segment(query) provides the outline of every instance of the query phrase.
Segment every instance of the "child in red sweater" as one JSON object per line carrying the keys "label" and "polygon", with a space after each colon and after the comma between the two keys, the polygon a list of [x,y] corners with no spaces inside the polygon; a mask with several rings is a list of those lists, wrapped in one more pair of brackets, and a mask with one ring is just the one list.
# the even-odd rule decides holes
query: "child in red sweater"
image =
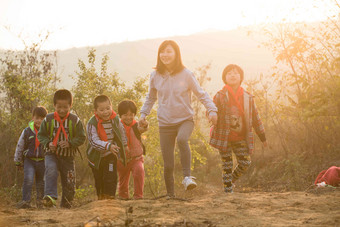
{"label": "child in red sweater", "polygon": [[138,122],[134,119],[137,111],[137,108],[134,102],[130,100],[125,100],[120,102],[118,106],[118,112],[125,129],[127,137],[129,150],[126,154],[126,167],[122,163],[118,161],[117,166],[118,173],[119,177],[119,197],[123,199],[129,199],[129,185],[130,173],[132,172],[134,183],[134,199],[143,199],[144,177],[145,176],[144,169],[144,164],[143,153],[145,156],[145,148],[141,140],[141,133],[147,131],[147,124],[143,125],[143,127],[139,126]]}

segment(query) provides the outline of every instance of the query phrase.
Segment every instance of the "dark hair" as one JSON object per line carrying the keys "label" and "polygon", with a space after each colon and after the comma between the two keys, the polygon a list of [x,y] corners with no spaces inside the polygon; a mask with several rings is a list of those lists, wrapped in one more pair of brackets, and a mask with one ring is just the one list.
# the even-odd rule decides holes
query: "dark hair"
{"label": "dark hair", "polygon": [[157,60],[156,71],[157,71],[161,74],[165,73],[166,67],[163,63],[160,58],[160,54],[168,45],[172,46],[175,52],[175,62],[172,74],[178,73],[178,72],[182,71],[185,67],[182,62],[180,51],[180,49],[178,45],[175,41],[171,40],[164,40],[159,47],[158,51]]}
{"label": "dark hair", "polygon": [[32,114],[32,116],[36,116],[38,117],[45,118],[46,114],[47,116],[47,111],[45,107],[41,106],[38,106],[34,108]]}
{"label": "dark hair", "polygon": [[96,97],[95,97],[94,101],[93,105],[94,103],[94,109],[97,109],[98,107],[98,103],[102,103],[107,101],[111,104],[109,105],[112,105],[110,100],[108,96],[104,95],[100,95]]}
{"label": "dark hair", "polygon": [[240,82],[241,84],[244,78],[244,73],[241,67],[235,64],[230,64],[228,65],[227,65],[223,71],[222,75],[222,79],[225,84],[227,84],[226,79],[226,74],[234,69],[236,69],[240,75]]}
{"label": "dark hair", "polygon": [[121,116],[125,114],[129,111],[130,111],[135,114],[137,113],[137,107],[134,101],[130,100],[123,100],[125,101],[121,101],[118,106],[118,112],[119,116]]}
{"label": "dark hair", "polygon": [[67,100],[72,107],[73,99],[72,95],[70,91],[66,89],[60,89],[55,92],[53,100],[55,106],[58,99],[59,100]]}

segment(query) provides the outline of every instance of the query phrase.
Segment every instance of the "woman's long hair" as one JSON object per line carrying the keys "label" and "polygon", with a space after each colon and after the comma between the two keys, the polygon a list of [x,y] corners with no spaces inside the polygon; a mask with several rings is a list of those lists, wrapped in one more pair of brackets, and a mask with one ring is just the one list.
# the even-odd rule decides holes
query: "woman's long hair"
{"label": "woman's long hair", "polygon": [[180,51],[180,49],[178,45],[175,41],[171,40],[166,40],[162,42],[162,43],[159,47],[158,51],[157,64],[155,68],[158,73],[163,74],[164,74],[167,68],[166,67],[163,63],[160,58],[160,53],[169,45],[171,45],[175,51],[175,60],[174,58],[175,63],[172,71],[171,74],[175,74],[183,70],[185,67],[182,62]]}

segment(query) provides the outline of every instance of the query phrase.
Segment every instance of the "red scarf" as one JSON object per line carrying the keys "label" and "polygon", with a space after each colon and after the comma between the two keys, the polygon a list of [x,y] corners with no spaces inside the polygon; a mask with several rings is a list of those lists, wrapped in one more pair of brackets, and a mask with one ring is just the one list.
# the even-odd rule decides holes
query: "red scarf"
{"label": "red scarf", "polygon": [[38,131],[34,125],[35,137],[35,146],[34,153],[36,151],[40,144],[40,143],[37,136],[38,135]]}
{"label": "red scarf", "polygon": [[54,112],[54,119],[58,121],[59,123],[59,127],[57,132],[53,140],[53,145],[56,146],[57,146],[58,139],[61,131],[62,130],[65,137],[68,142],[68,138],[63,124],[64,124],[65,121],[68,117],[70,113],[69,114],[69,111],[62,121],[58,113],[56,112]]}
{"label": "red scarf", "polygon": [[242,87],[240,85],[239,87],[236,92],[236,94],[234,91],[230,86],[226,84],[223,89],[224,91],[228,91],[231,97],[235,103],[241,114],[244,116],[244,108],[240,101],[241,99],[242,101],[244,91]]}
{"label": "red scarf", "polygon": [[[98,121],[97,127],[97,131],[99,136],[101,140],[106,141],[108,141],[107,136],[107,135],[104,128],[102,124],[103,120],[104,119],[101,119],[95,112],[95,115]],[[110,120],[111,120],[115,118],[117,114],[112,110],[112,113],[109,119]]]}
{"label": "red scarf", "polygon": [[128,141],[128,147],[130,150],[131,136],[131,132],[130,134],[131,130],[131,127],[137,123],[134,119],[133,121],[130,125],[126,125],[121,119],[122,124],[123,123],[126,133]]}

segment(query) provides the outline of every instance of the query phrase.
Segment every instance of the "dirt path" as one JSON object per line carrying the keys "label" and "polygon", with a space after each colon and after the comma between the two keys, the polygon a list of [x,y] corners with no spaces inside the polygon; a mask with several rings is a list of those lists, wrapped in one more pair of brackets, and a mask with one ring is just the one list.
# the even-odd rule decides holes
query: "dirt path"
{"label": "dirt path", "polygon": [[[84,226],[87,222],[89,226],[94,226],[98,223],[102,226],[124,226],[128,218],[131,221],[130,226],[299,226],[303,225],[318,226],[340,226],[340,190],[317,193],[295,192],[280,193],[276,192],[261,192],[235,193],[227,195],[225,193],[214,191],[210,191],[206,193],[184,194],[186,201],[174,200],[167,200],[163,198],[156,200],[147,199],[134,201],[111,200],[95,201],[85,205],[70,210],[55,208],[56,209],[40,210],[35,209],[27,210],[19,210],[13,207],[0,207],[0,226]],[[92,218],[94,222],[88,223]],[[131,212],[127,216],[127,211]]]}

